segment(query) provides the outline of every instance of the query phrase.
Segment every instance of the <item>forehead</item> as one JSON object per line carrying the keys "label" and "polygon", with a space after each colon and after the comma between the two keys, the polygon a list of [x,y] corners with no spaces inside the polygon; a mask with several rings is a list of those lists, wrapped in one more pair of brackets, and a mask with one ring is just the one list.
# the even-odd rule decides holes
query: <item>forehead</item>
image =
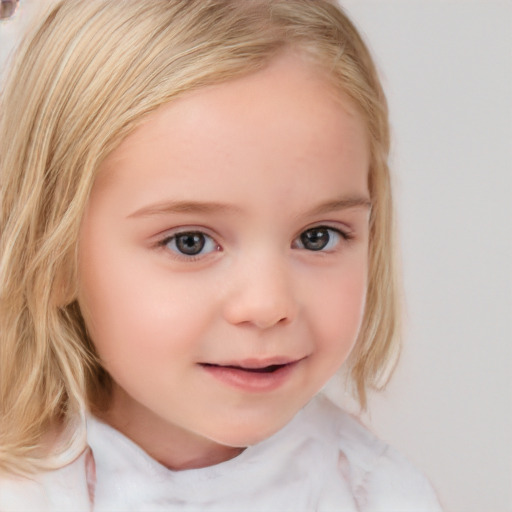
{"label": "forehead", "polygon": [[[298,176],[310,184],[312,194],[322,180],[332,178],[329,173],[319,171],[327,167],[326,171],[339,172],[339,188],[354,186],[357,192],[365,192],[369,162],[368,140],[363,120],[351,103],[342,93],[334,88],[319,69],[296,54],[288,53],[277,58],[265,69],[237,79],[191,92],[151,114],[107,159],[102,166],[95,188],[102,188],[118,184],[128,177],[139,180],[139,188],[148,187],[149,167],[163,179],[164,175],[174,182],[166,181],[170,189],[179,186],[181,194],[193,193],[209,196],[213,191],[207,184],[221,179],[225,187],[242,176],[247,180],[248,186],[254,188],[261,182],[263,193],[266,187],[290,186]],[[348,183],[355,175],[359,176],[357,185]]]}

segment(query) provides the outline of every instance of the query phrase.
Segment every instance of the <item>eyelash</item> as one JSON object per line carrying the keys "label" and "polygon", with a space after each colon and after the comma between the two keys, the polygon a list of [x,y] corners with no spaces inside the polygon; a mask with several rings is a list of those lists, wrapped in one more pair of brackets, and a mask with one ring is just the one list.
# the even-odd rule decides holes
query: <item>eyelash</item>
{"label": "eyelash", "polygon": [[[157,243],[158,247],[166,249],[173,254],[173,257],[189,262],[193,262],[197,260],[205,257],[212,253],[222,251],[220,246],[213,237],[200,230],[189,229],[177,232],[170,236],[167,236]],[[303,231],[293,241],[292,248],[305,250],[311,252],[322,254],[334,252],[336,248],[325,250],[325,247],[332,242],[332,233],[341,238],[336,242],[336,246],[341,243],[351,241],[354,237],[352,233],[335,228],[331,226],[320,225],[314,226]],[[199,251],[203,251],[205,245],[209,243],[215,246],[212,250],[204,254],[200,252],[196,254],[186,254],[178,249],[176,245],[178,238],[186,235],[190,237],[198,235],[202,236],[204,242]],[[305,249],[303,236],[316,230],[318,231],[325,230],[330,233],[326,246],[316,249]],[[168,248],[169,244],[174,244],[174,249]]]}

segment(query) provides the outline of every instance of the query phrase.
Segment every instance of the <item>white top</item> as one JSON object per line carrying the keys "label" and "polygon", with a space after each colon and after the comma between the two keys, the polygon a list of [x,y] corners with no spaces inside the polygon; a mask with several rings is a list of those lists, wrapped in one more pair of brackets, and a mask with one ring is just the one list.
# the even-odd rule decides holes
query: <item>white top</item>
{"label": "white top", "polygon": [[72,463],[61,469],[39,475],[32,481],[11,478],[0,480],[0,512],[54,511],[141,512],[180,511],[221,512],[301,512],[441,512],[440,505],[428,481],[400,454],[376,438],[355,420],[324,397],[318,397],[307,406],[283,429],[265,441],[250,447],[233,459],[210,467],[180,471],[172,471],[159,464],[134,443],[117,431],[93,418],[87,420],[88,442],[93,454],[88,450]]}

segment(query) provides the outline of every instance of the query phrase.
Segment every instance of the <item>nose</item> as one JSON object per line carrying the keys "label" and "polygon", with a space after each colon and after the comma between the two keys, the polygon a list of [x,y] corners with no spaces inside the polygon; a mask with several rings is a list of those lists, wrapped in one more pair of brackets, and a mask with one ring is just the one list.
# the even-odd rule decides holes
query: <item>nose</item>
{"label": "nose", "polygon": [[293,321],[297,313],[298,305],[293,289],[293,282],[290,269],[275,259],[271,258],[260,257],[244,265],[231,274],[230,284],[224,307],[224,318],[233,325],[251,325],[260,329],[268,329],[279,324],[285,325]]}

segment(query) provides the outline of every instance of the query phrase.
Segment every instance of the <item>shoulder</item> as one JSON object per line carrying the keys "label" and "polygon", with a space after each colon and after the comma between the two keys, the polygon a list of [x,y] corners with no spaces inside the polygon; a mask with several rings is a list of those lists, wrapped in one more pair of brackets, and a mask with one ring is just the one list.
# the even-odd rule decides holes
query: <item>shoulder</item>
{"label": "shoulder", "polygon": [[24,477],[9,475],[0,475],[0,512],[68,512],[72,510],[77,512],[90,511],[90,503],[86,473],[89,452],[85,451],[73,462],[56,470],[41,472],[29,477]]}
{"label": "shoulder", "polygon": [[0,512],[37,511],[49,510],[44,498],[44,494],[39,483],[36,478],[22,477],[7,475],[0,475]]}
{"label": "shoulder", "polygon": [[372,512],[393,510],[395,512],[439,512],[441,508],[437,497],[430,483],[425,476],[410,463],[404,456],[394,449],[388,446],[385,450],[375,461],[374,465],[366,473],[357,490],[358,501],[364,506],[363,510]]}
{"label": "shoulder", "polygon": [[400,453],[379,439],[356,419],[331,402],[328,398],[320,396],[311,405],[307,415],[321,433],[322,437],[338,447],[338,455],[337,466],[334,470],[338,478],[348,482],[353,496],[361,512],[440,512],[441,508],[437,497],[430,483],[425,476]]}

